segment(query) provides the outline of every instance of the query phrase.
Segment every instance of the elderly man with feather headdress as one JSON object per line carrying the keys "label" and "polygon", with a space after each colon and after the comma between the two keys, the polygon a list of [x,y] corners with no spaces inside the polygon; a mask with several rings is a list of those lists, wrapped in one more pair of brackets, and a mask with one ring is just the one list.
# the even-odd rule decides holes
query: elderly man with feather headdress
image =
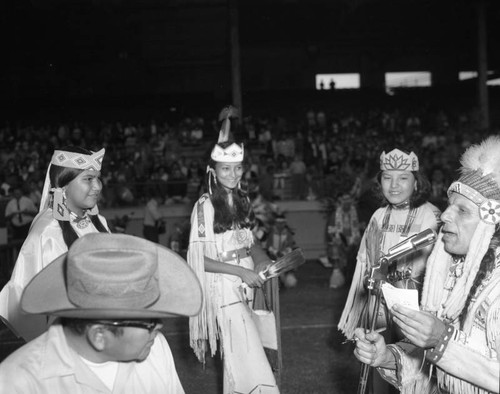
{"label": "elderly man with feather headdress", "polygon": [[392,309],[395,324],[400,327],[406,338],[403,342],[387,345],[381,335],[359,328],[355,330],[356,347],[354,354],[362,362],[377,368],[381,375],[400,389],[402,393],[434,393],[479,394],[500,392],[500,160],[500,136],[491,136],[481,143],[468,148],[461,158],[461,176],[448,189],[449,205],[442,215],[443,224],[435,247],[428,261],[420,312],[396,304]]}

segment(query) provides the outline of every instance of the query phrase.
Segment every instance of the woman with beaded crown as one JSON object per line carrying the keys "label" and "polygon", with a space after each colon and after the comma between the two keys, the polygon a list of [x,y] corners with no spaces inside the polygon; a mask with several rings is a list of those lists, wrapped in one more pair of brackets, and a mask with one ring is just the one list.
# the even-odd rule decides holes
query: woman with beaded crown
{"label": "woman with beaded crown", "polygon": [[279,393],[272,369],[267,359],[258,333],[251,316],[252,310],[253,288],[263,286],[263,280],[257,273],[271,262],[266,254],[254,241],[252,231],[255,218],[248,195],[239,185],[243,174],[244,145],[229,141],[230,127],[230,118],[237,115],[237,110],[230,106],[223,109],[218,119],[222,122],[218,142],[212,150],[207,168],[207,185],[208,193],[203,194],[195,204],[191,217],[191,228],[187,260],[199,278],[204,292],[204,302],[201,313],[197,316],[190,318],[190,336],[191,346],[200,361],[205,362],[205,352],[209,350],[212,357],[217,351],[217,340],[220,340],[220,352],[223,359],[224,377],[224,393],[249,393],[257,389],[259,393]]}
{"label": "woman with beaded crown", "polygon": [[[439,217],[441,213],[438,208],[427,201],[430,194],[430,183],[419,170],[418,156],[413,152],[408,153],[399,149],[394,149],[388,153],[383,152],[380,156],[380,171],[377,176],[376,192],[383,205],[374,212],[363,235],[356,259],[356,266],[348,296],[338,326],[348,339],[352,339],[357,326],[368,327],[368,311],[373,311],[376,297],[374,294],[369,300],[364,283],[370,272],[370,267],[376,263],[382,255],[387,253],[391,247],[420,232],[429,228],[436,230],[440,223]],[[421,290],[425,271],[426,260],[432,248],[428,247],[398,260],[395,269],[389,272],[387,280],[395,287]],[[377,328],[389,327],[383,334],[387,339],[393,335],[402,336],[399,331],[392,332],[389,318],[385,305],[381,305],[376,324]],[[371,384],[373,393],[382,394],[387,392],[389,386],[375,373]]]}
{"label": "woman with beaded crown", "polygon": [[[408,153],[398,149],[394,149],[388,153],[382,152],[380,159],[380,171],[377,177],[378,182],[375,191],[378,197],[382,202],[382,206],[374,212],[364,233],[357,256],[356,268],[346,304],[339,323],[339,328],[348,338],[352,338],[353,331],[358,325],[367,301],[363,283],[371,265],[377,262],[379,257],[387,253],[390,248],[417,233],[429,228],[437,230],[440,220],[440,210],[426,200],[430,193],[430,186],[428,181],[419,170],[419,163],[417,155],[413,152]],[[420,289],[425,271],[425,262],[431,248],[427,248],[399,260],[396,271],[391,273],[392,282],[396,287]]]}
{"label": "woman with beaded crown", "polygon": [[105,150],[94,152],[78,147],[70,146],[54,152],[47,171],[38,215],[34,219],[27,237],[20,250],[10,281],[5,285],[0,294],[0,318],[17,335],[28,341],[43,333],[47,327],[47,319],[43,316],[27,315],[20,312],[20,300],[24,288],[35,275],[56,258],[67,251],[73,242],[84,234],[95,232],[109,232],[106,220],[98,214],[97,204],[102,188],[100,173]]}
{"label": "woman with beaded crown", "polygon": [[[436,230],[440,223],[440,210],[427,201],[430,194],[430,185],[428,181],[419,170],[419,163],[417,155],[413,152],[408,153],[398,149],[394,149],[388,153],[382,152],[380,159],[380,171],[377,177],[376,192],[383,205],[374,212],[363,235],[358,252],[355,271],[346,303],[338,325],[340,329],[348,339],[353,338],[355,328],[361,326],[367,327],[367,321],[361,321],[368,317],[366,310],[372,311],[375,296],[368,300],[364,282],[370,271],[370,267],[377,262],[382,255],[387,253],[390,248],[403,241],[409,237],[429,228]],[[426,260],[432,248],[428,247],[398,260],[396,269],[389,273],[388,281],[396,287],[421,290],[425,270]],[[381,304],[381,312],[377,318],[377,328],[387,327],[390,321],[384,308]],[[393,334],[388,329],[384,334],[389,337]],[[376,388],[375,392],[384,392]]]}

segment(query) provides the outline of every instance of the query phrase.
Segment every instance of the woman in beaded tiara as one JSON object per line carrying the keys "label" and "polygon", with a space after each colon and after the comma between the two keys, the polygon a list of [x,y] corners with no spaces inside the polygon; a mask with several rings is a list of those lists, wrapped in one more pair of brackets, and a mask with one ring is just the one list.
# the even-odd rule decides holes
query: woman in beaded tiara
{"label": "woman in beaded tiara", "polygon": [[97,204],[102,188],[100,172],[105,149],[95,153],[79,147],[67,147],[55,151],[48,168],[40,205],[40,211],[33,221],[30,231],[20,250],[10,281],[5,285],[0,294],[0,318],[18,336],[28,341],[36,337],[47,329],[47,321],[46,317],[23,314],[20,309],[20,301],[23,289],[34,276],[57,257],[66,252],[74,241],[84,234],[95,232],[109,232],[106,220],[98,214]]}
{"label": "woman in beaded tiara", "polygon": [[[368,268],[392,247],[409,237],[428,228],[437,229],[440,222],[440,210],[427,201],[430,194],[430,186],[428,181],[419,169],[418,158],[414,152],[409,153],[398,149],[394,149],[388,153],[383,152],[380,157],[380,170],[377,176],[377,184],[374,192],[381,203],[381,207],[376,210],[370,220],[364,233],[357,256],[356,269],[345,308],[339,323],[339,327],[348,338],[352,337],[353,331],[361,316],[362,312],[366,306],[365,291],[363,284]],[[425,260],[430,251],[430,247],[399,260],[397,270],[393,272],[391,278],[394,285],[403,288],[411,288],[420,290],[425,268]]]}
{"label": "woman in beaded tiara", "polygon": [[[380,157],[380,171],[377,176],[378,181],[375,191],[381,203],[381,207],[374,212],[368,224],[361,241],[356,260],[356,266],[349,293],[338,327],[348,339],[352,339],[356,327],[368,327],[365,320],[368,316],[366,309],[373,310],[374,296],[368,301],[365,281],[372,265],[378,262],[379,258],[392,247],[409,237],[429,228],[436,230],[440,223],[440,210],[426,200],[430,197],[430,183],[419,170],[418,156],[414,153],[395,149],[387,153],[383,152]],[[433,247],[428,247],[397,261],[397,267],[388,274],[388,281],[396,287],[421,290],[425,270],[426,260]],[[377,321],[377,328],[389,327],[384,333],[388,338],[393,334],[390,329],[390,320],[382,304]],[[388,386],[374,373],[379,384],[374,383],[374,393],[384,393],[382,386]]]}
{"label": "woman in beaded tiara", "polygon": [[253,390],[263,393],[279,393],[275,378],[251,315],[253,288],[263,286],[263,280],[258,274],[270,261],[266,254],[254,241],[252,231],[255,222],[255,218],[247,192],[241,189],[240,182],[244,172],[244,145],[229,141],[230,118],[237,115],[235,108],[226,106],[218,117],[222,124],[218,142],[212,150],[207,168],[207,185],[208,193],[203,194],[195,205],[191,217],[191,228],[187,260],[199,278],[204,292],[204,304],[200,314],[190,319],[190,341],[196,355],[201,362],[205,362],[205,352],[210,350],[211,357],[217,352],[219,342],[224,368],[224,386],[223,390],[225,394],[237,392],[248,393]]}

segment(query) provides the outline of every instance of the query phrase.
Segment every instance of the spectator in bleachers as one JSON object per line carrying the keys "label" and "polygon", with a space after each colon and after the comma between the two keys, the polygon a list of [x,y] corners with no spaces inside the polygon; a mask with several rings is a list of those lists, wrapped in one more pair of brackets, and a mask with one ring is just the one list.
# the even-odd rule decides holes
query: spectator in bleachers
{"label": "spectator in bleachers", "polygon": [[276,170],[273,175],[274,176],[273,187],[273,191],[275,198],[282,200],[285,198],[285,191],[286,185],[289,181],[290,176],[290,172],[288,162],[286,158],[282,156],[278,156],[276,167]]}
{"label": "spectator in bleachers", "polygon": [[203,124],[199,119],[190,132],[191,142],[194,145],[198,145],[202,142],[204,137],[204,133],[202,128]]}
{"label": "spectator in bleachers", "polygon": [[41,192],[43,185],[41,187],[38,183],[35,179],[36,178],[33,178],[29,180],[28,187],[28,192],[27,196],[34,202],[37,212],[39,211],[42,196]]}
{"label": "spectator in bleachers", "polygon": [[321,178],[316,167],[314,166],[309,166],[306,173],[306,186],[307,192],[306,201],[313,201],[319,198],[322,194],[322,188],[319,179]]}
{"label": "spectator in bleachers", "polygon": [[187,189],[188,183],[187,178],[182,172],[179,163],[173,163],[173,164],[170,170],[169,178],[167,182],[167,187],[168,201],[177,202],[185,202],[187,195]]}
{"label": "spectator in bleachers", "polygon": [[3,172],[4,174],[5,183],[7,183],[11,188],[15,185],[19,183],[20,183],[20,178],[19,167],[20,163],[17,163],[15,159],[13,158],[9,158],[11,159],[8,159],[5,167]]}
{"label": "spectator in bleachers", "polygon": [[274,181],[275,165],[271,161],[267,166],[262,174],[258,177],[258,186],[259,192],[263,197],[265,199],[269,201],[275,201],[274,188]]}
{"label": "spectator in bleachers", "polygon": [[258,137],[259,143],[261,147],[265,149],[266,153],[268,153],[272,152],[272,134],[269,126],[267,121],[264,121],[261,126]]}
{"label": "spectator in bleachers", "polygon": [[159,243],[159,235],[164,233],[166,224],[160,209],[160,207],[164,200],[164,197],[157,187],[151,186],[148,195],[148,199],[144,209],[143,228],[143,234],[144,238],[152,242]]}
{"label": "spectator in bleachers", "polygon": [[323,172],[326,190],[332,190],[345,163],[343,162],[341,157],[338,151],[335,149],[329,152],[327,161],[323,168]]}
{"label": "spectator in bleachers", "polygon": [[0,173],[0,197],[6,197],[10,196],[11,185],[8,184],[5,179],[5,175],[2,173]]}
{"label": "spectator in bleachers", "polygon": [[447,195],[448,185],[450,184],[450,180],[446,178],[444,173],[442,169],[437,167],[432,170],[430,178],[431,188],[431,193],[429,199],[429,201],[438,207],[442,211],[446,210],[448,200]]}
{"label": "spectator in bleachers", "polygon": [[292,198],[301,200],[305,199],[307,194],[306,185],[306,173],[307,169],[305,164],[300,155],[296,154],[293,159],[289,167],[291,186],[291,190]]}
{"label": "spectator in bleachers", "polygon": [[[323,109],[311,109],[310,122],[305,115],[294,123],[294,117],[280,114],[271,121],[268,116],[251,116],[245,119],[245,125],[252,125],[257,136],[261,133],[272,135],[292,135],[295,152],[302,155],[306,167],[316,163],[318,167],[316,172],[319,195],[326,194],[321,177],[327,153],[336,147],[343,147],[347,156],[360,155],[363,162],[373,149],[378,150],[387,140],[392,144],[395,140],[410,148],[421,148],[420,144],[427,144],[426,135],[435,136],[435,142],[422,151],[422,162],[428,167],[441,166],[446,171],[457,167],[457,158],[463,146],[467,146],[481,138],[481,133],[476,133],[477,122],[474,114],[442,112],[438,117],[446,117],[448,126],[438,129],[437,115],[439,110],[432,110],[427,107],[419,111],[401,105],[400,108],[368,108],[365,113],[359,108],[339,109],[329,112]],[[133,171],[126,169],[128,187],[142,204],[139,183],[148,181],[158,165],[169,166],[187,149],[178,139],[187,121],[183,115],[174,111],[169,114],[169,118],[132,122],[126,119],[112,122],[100,121],[97,126],[81,121],[67,121],[63,123],[35,125],[16,123],[7,124],[0,130],[0,172],[6,171],[8,159],[12,159],[14,167],[19,168],[31,158],[32,162],[28,168],[29,177],[41,181],[54,147],[69,143],[75,128],[78,140],[85,146],[94,147],[99,146],[106,147],[109,160],[115,162],[115,173],[124,159],[128,162],[139,151],[140,163],[133,163]],[[104,172],[103,176],[107,178],[109,186],[106,190],[106,204],[123,204],[122,200],[111,198],[115,188],[116,174],[110,176]],[[262,146],[248,138],[244,149],[250,147],[274,156],[267,143]],[[406,125],[413,122],[414,115],[419,116],[422,132],[406,133]],[[323,111],[327,122],[324,130],[318,127],[318,116]],[[202,117],[197,114],[190,116],[192,130]],[[127,139],[132,135],[136,139],[133,147]],[[9,183],[5,181],[4,189],[9,189]],[[16,182],[20,173],[16,171]],[[211,120],[205,123],[212,126]],[[436,150],[440,150],[440,154],[435,154]]]}

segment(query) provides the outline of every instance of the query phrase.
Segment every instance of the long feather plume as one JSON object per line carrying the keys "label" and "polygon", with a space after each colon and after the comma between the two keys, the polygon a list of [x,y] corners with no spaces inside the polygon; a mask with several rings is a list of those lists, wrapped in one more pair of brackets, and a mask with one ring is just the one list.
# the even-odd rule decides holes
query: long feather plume
{"label": "long feather plume", "polygon": [[230,122],[230,118],[234,118],[239,116],[239,112],[238,109],[230,105],[225,107],[221,111],[219,115],[219,121],[222,121],[221,128],[219,134],[218,143],[226,142],[229,140]]}
{"label": "long feather plume", "polygon": [[471,147],[466,150],[462,156],[461,161],[462,168],[461,171],[462,173],[468,170],[475,170],[482,169],[483,176],[489,174],[493,177],[496,183],[500,185],[500,136],[491,136],[479,144]]}

